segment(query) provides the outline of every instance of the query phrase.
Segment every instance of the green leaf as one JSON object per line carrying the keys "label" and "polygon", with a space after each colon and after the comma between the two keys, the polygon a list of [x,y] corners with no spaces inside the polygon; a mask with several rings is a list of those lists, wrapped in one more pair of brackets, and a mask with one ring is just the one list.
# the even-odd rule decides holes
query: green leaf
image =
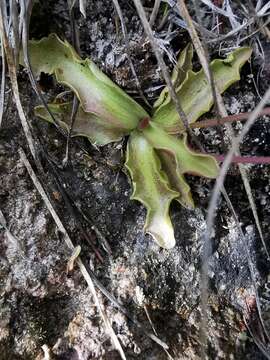
{"label": "green leaf", "polygon": [[174,153],[169,151],[163,150],[157,150],[157,153],[161,162],[162,169],[166,174],[168,176],[169,182],[171,188],[179,193],[179,195],[176,199],[181,205],[187,208],[194,208],[194,202],[192,196],[190,187],[186,181],[185,178],[181,172],[180,167],[179,169],[177,158]]}
{"label": "green leaf", "polygon": [[[71,88],[76,94],[80,101],[82,108],[85,112],[90,113],[108,123],[110,128],[115,130],[117,134],[122,132],[127,133],[136,128],[140,120],[149,116],[145,110],[107,77],[90,59],[82,60],[69,43],[61,41],[55,34],[51,34],[48,38],[44,38],[39,41],[31,41],[29,44],[29,51],[32,68],[35,74],[38,75],[42,72],[55,75],[58,82]],[[113,135],[110,141],[114,141],[114,137],[118,137]]]}
{"label": "green leaf", "polygon": [[[123,129],[118,129],[103,119],[98,117],[91,113],[86,113],[79,105],[79,107],[73,127],[72,132],[72,137],[79,136],[87,137],[92,144],[102,146],[114,141],[119,141],[125,135],[127,135],[127,131],[121,130]],[[59,125],[67,131],[69,130],[71,117],[72,107],[72,103],[58,103],[47,104],[53,114]],[[35,115],[51,123],[53,123],[51,116],[50,116],[44,106],[36,106],[35,109]]]}
{"label": "green leaf", "polygon": [[209,178],[215,178],[218,174],[219,168],[215,158],[207,154],[196,152],[190,149],[187,144],[187,137],[186,133],[182,138],[177,138],[176,136],[168,134],[157,124],[152,121],[148,125],[142,132],[151,145],[156,149],[160,150],[164,150],[175,155],[175,156],[180,174],[184,174],[187,173],[195,175],[202,176]]}
{"label": "green leaf", "polygon": [[[189,123],[195,122],[201,115],[210,110],[213,104],[213,98],[211,89],[203,70],[196,73],[190,70],[189,70],[185,79],[180,86],[175,89],[184,111],[187,116]],[[224,92],[229,86],[240,79],[239,71],[244,64],[250,57],[252,50],[244,47],[236,50],[223,60],[219,59],[214,60],[210,65],[212,70],[215,82],[220,93]],[[170,99],[166,99],[154,112],[152,120],[159,125],[169,133],[174,134],[183,132],[184,128],[176,110],[173,101]]]}
{"label": "green leaf", "polygon": [[[179,87],[184,80],[186,76],[188,71],[192,69],[193,47],[191,43],[189,43],[180,54],[178,61],[173,70],[171,78],[173,85],[177,88]],[[158,108],[162,105],[163,106],[171,101],[171,98],[167,87],[165,87],[160,94],[159,98],[156,101],[153,106],[155,108],[153,109]]]}
{"label": "green leaf", "polygon": [[133,193],[131,198],[139,201],[144,204],[147,210],[146,222],[144,228],[146,233],[149,233],[161,247],[168,249],[172,248],[175,244],[174,231],[169,215],[169,209],[171,201],[179,196],[178,192],[174,191],[169,187],[168,178],[162,170],[160,161],[152,146],[148,142],[140,132],[134,131],[131,135],[128,142],[125,166],[128,170],[132,180],[133,186]]}
{"label": "green leaf", "polygon": [[182,138],[178,138],[173,135],[168,134],[158,125],[151,121],[148,126],[142,130],[143,135],[157,152],[161,160],[162,170],[167,174],[171,188],[179,193],[179,195],[176,199],[185,207],[193,208],[194,205],[189,186],[184,178],[184,174],[191,174],[211,178],[216,178],[219,172],[219,168],[215,158],[207,154],[199,153],[192,150],[188,147],[186,133]]}

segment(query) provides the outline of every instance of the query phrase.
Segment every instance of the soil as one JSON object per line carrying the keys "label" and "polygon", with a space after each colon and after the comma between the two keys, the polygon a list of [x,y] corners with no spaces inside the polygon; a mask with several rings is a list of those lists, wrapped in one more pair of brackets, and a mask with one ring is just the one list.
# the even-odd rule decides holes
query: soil
{"label": "soil", "polygon": [[[200,264],[201,240],[204,231],[207,206],[213,182],[196,177],[188,176],[197,207],[192,211],[173,204],[171,215],[175,227],[176,245],[172,250],[162,250],[143,231],[146,210],[139,203],[130,200],[131,186],[123,168],[124,141],[97,149],[84,139],[72,140],[70,146],[70,162],[66,168],[62,163],[65,155],[66,139],[51,125],[46,124],[34,117],[33,110],[38,101],[23,69],[18,76],[23,105],[36,137],[40,140],[45,152],[41,152],[45,173],[39,175],[45,189],[75,244],[81,244],[83,259],[110,293],[151,332],[146,310],[150,316],[158,337],[169,345],[169,352],[174,359],[201,359],[200,314]],[[120,359],[110,340],[86,284],[77,267],[68,274],[66,268],[71,254],[19,157],[18,148],[28,149],[12,97],[7,88],[4,120],[0,133],[0,207],[7,226],[0,226],[0,290],[1,294],[0,321],[0,359],[47,359],[43,350],[46,345],[52,359]],[[232,165],[225,185],[242,225],[245,244],[239,234],[234,220],[224,200],[220,199],[213,241],[214,246],[209,267],[210,287],[209,291],[208,358],[216,359],[263,359],[243,321],[243,313],[249,321],[253,315],[254,289],[245,251],[246,246],[250,254],[253,275],[258,289],[265,326],[269,328],[269,264],[256,229],[251,211],[237,167]],[[76,10],[82,57],[88,56],[120,86],[142,104],[126,55],[120,25],[111,1],[89,1],[86,20]],[[154,56],[131,1],[121,1],[121,7],[126,21],[132,58],[143,90],[149,102],[153,103],[164,84]],[[119,311],[99,291],[99,297],[122,345],[128,359],[167,359],[168,355]],[[260,100],[258,92],[262,94],[270,83],[270,69],[266,65],[261,72],[261,61],[255,50],[251,64],[244,67],[241,80],[227,91],[224,98],[228,112],[233,114],[253,109]],[[44,2],[34,9],[30,28],[32,37],[39,38],[53,31],[70,40],[71,35],[66,1]],[[269,166],[251,165],[247,168],[261,223],[266,244],[269,242],[270,188]],[[270,150],[270,118],[265,116],[254,125],[241,148],[243,154],[267,156]],[[213,128],[196,132],[209,153],[222,151],[220,134]],[[185,30],[177,28],[174,38],[166,46],[169,54],[177,54],[189,40]],[[43,76],[40,81],[45,97],[50,100],[63,89],[50,78]],[[93,241],[103,259],[100,263],[88,241]],[[218,44],[209,48],[214,58],[218,52]],[[269,44],[262,39],[262,45],[269,54]],[[243,126],[239,123],[233,127],[237,133]],[[256,91],[253,82],[261,84]],[[106,251],[105,238],[111,251]],[[173,64],[166,58],[170,69]],[[246,305],[251,304],[249,314]],[[48,152],[51,163],[45,156]]]}

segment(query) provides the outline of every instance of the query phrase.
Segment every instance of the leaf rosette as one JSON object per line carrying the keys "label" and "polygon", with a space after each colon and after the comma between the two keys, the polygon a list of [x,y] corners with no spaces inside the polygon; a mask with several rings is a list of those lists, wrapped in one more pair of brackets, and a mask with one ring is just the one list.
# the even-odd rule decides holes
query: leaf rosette
{"label": "leaf rosette", "polygon": [[[37,76],[42,72],[55,75],[57,81],[73,90],[79,99],[80,104],[71,136],[85,136],[93,143],[97,145],[103,145],[119,140],[126,135],[130,135],[128,141],[125,166],[129,173],[132,181],[133,191],[131,198],[140,201],[146,208],[147,212],[145,226],[145,232],[149,233],[162,248],[171,249],[175,244],[174,230],[169,214],[171,201],[176,200],[186,207],[193,208],[194,204],[190,188],[185,179],[185,174],[191,174],[208,178],[215,178],[218,174],[219,169],[215,158],[207,154],[200,153],[193,150],[188,146],[187,135],[166,86],[163,90],[153,108],[152,119],[142,107],[115,84],[89,59],[82,60],[71,45],[52,34],[48,38],[30,42],[29,51],[32,69]],[[194,122],[204,113],[210,110],[213,100],[211,89],[202,69],[198,72],[192,72],[192,62],[193,50],[190,44],[181,53],[172,74],[172,80],[178,97],[190,123]],[[238,48],[225,59],[214,60],[211,64],[214,80],[220,92],[224,92],[229,86],[240,78],[239,72],[244,63],[248,60],[251,54],[251,48]],[[69,130],[72,107],[72,103],[60,103],[55,101],[48,105],[55,118],[64,129]],[[52,122],[50,115],[42,105],[35,108],[36,115],[47,121]]]}

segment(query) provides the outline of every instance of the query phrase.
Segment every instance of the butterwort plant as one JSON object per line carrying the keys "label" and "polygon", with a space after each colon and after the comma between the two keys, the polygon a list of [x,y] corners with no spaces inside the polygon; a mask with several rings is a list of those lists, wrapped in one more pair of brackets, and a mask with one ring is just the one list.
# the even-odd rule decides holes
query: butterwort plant
{"label": "butterwort plant", "polygon": [[[102,146],[120,140],[125,136],[129,136],[127,145],[125,167],[128,171],[132,182],[133,192],[131,198],[139,201],[145,206],[147,211],[144,231],[150,234],[161,247],[169,249],[175,245],[174,229],[169,214],[171,202],[175,200],[186,207],[193,208],[194,204],[190,188],[185,178],[185,174],[191,174],[208,178],[216,178],[219,168],[215,158],[207,154],[194,151],[188,146],[188,138],[183,123],[176,110],[167,88],[163,89],[150,114],[104,74],[90,59],[83,60],[67,41],[62,41],[56,34],[51,34],[48,38],[30,42],[29,51],[32,68],[37,77],[41,72],[55,75],[57,81],[71,89],[79,99],[79,107],[73,129],[72,136],[84,136],[97,146]],[[196,72],[192,70],[193,47],[189,44],[181,53],[172,75],[172,80],[178,97],[190,123],[194,123],[201,115],[210,110],[213,104],[213,99],[211,89],[203,70]],[[234,51],[225,59],[216,59],[210,64],[216,85],[221,93],[240,78],[240,69],[249,58],[251,54],[251,49],[243,47]],[[72,102],[61,102],[57,99],[48,105],[58,123],[65,129],[69,129],[72,107]],[[42,119],[52,122],[52,118],[43,106],[37,106],[34,113]]]}

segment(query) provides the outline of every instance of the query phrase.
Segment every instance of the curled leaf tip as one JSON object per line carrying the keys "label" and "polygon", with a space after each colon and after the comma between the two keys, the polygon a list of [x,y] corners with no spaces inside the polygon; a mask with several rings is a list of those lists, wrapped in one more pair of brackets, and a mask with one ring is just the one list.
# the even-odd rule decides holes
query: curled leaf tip
{"label": "curled leaf tip", "polygon": [[175,238],[174,233],[173,226],[170,219],[168,218],[163,218],[165,217],[158,214],[155,215],[149,215],[148,221],[146,224],[145,228],[145,232],[151,235],[158,245],[166,249],[170,249],[174,247],[175,245]]}

